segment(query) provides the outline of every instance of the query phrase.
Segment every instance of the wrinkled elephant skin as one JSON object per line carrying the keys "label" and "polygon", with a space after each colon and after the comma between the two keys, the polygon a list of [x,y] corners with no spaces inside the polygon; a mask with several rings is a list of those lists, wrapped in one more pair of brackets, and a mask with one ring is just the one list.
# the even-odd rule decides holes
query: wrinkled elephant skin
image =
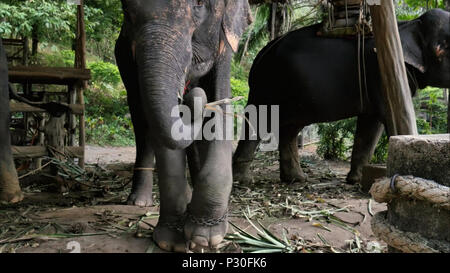
{"label": "wrinkled elephant skin", "polygon": [[[170,251],[185,251],[187,241],[192,248],[213,247],[221,242],[227,230],[226,214],[232,183],[232,147],[230,141],[178,140],[171,135],[171,126],[180,121],[180,117],[171,117],[171,112],[179,103],[179,94],[186,90],[184,101],[193,101],[193,97],[201,97],[203,102],[220,100],[231,96],[230,81],[231,58],[239,39],[249,22],[249,6],[246,0],[207,0],[203,1],[181,0],[122,0],[124,20],[120,36],[116,45],[116,58],[127,92],[129,105],[135,132],[137,151],[132,190],[128,200],[130,205],[145,206],[152,206],[152,193],[153,171],[156,165],[160,194],[160,218],[154,233],[154,239],[161,248]],[[192,124],[183,126],[190,129],[203,122],[201,113],[193,113],[201,119],[194,119]],[[189,166],[193,189],[188,185],[185,172],[187,162]]]}
{"label": "wrinkled elephant skin", "polygon": [[20,188],[18,178],[13,159],[11,149],[10,128],[9,124],[10,119],[9,98],[8,70],[6,57],[2,42],[0,40],[0,200],[9,203],[15,203],[19,202],[24,198]]}

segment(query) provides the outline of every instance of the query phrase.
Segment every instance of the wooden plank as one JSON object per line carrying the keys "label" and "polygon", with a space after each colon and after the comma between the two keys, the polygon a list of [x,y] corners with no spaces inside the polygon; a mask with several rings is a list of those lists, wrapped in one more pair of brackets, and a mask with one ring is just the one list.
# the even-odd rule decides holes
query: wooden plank
{"label": "wooden plank", "polygon": [[2,39],[2,41],[3,45],[18,46],[23,46],[24,42],[24,40],[20,39]]}
{"label": "wooden plank", "polygon": [[[10,112],[12,113],[21,112],[28,113],[32,112],[39,113],[44,113],[47,112],[43,109],[36,107],[28,105],[28,104],[16,102],[10,102]],[[68,106],[71,110],[74,115],[84,115],[85,106],[80,104],[69,104]]]}
{"label": "wooden plank", "polygon": [[90,70],[86,69],[74,68],[47,67],[29,66],[17,66],[15,67],[10,67],[8,73],[10,82],[15,83],[23,83],[46,84],[51,84],[64,85],[75,84],[76,82],[90,80],[91,76],[90,74]]}
{"label": "wooden plank", "polygon": [[[50,156],[48,152],[47,147],[43,146],[12,146],[12,151],[14,159],[15,158],[37,158],[46,156]],[[76,147],[70,146],[72,147],[64,147],[63,150],[64,154],[68,156],[72,156],[75,158],[83,158],[84,156],[84,147]]]}
{"label": "wooden plank", "polygon": [[414,109],[406,72],[403,52],[399,34],[397,22],[394,10],[394,5],[392,0],[381,0],[381,5],[370,5],[370,11],[372,16],[374,33],[381,76],[383,85],[382,92],[386,105],[386,120],[387,130],[390,135],[418,135]]}

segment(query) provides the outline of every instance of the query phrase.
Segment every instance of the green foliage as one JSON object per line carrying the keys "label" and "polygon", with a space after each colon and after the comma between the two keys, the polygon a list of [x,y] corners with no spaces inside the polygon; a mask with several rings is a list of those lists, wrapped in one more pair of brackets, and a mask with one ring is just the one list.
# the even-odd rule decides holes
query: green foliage
{"label": "green foliage", "polygon": [[418,91],[418,95],[413,100],[417,118],[417,126],[420,134],[439,134],[447,132],[447,106],[443,99],[443,90],[439,88],[428,87]]}
{"label": "green foliage", "polygon": [[241,100],[234,103],[236,105],[240,105],[244,107],[246,106],[248,100],[248,96],[249,90],[248,83],[247,81],[234,78],[231,78],[231,82],[232,94],[233,97],[243,96],[245,98]]}
{"label": "green foliage", "polygon": [[[0,37],[35,37],[41,42],[57,42],[66,46],[72,46],[75,37],[77,6],[68,4],[66,0],[29,0],[25,1],[17,0],[0,0],[0,16],[3,20],[0,21]],[[90,0],[84,2],[85,24],[87,40],[87,50],[98,56],[103,60],[113,62],[114,58],[114,44],[119,34],[121,24],[123,20],[122,6],[120,0]]]}
{"label": "green foliage", "polygon": [[88,115],[86,118],[86,134],[87,142],[91,144],[95,144],[105,146],[131,146],[135,145],[134,138],[134,134],[132,125],[131,121],[129,117],[113,116],[107,118]]}
{"label": "green foliage", "polygon": [[231,78],[231,86],[232,96],[235,97],[242,96],[245,98],[241,100],[233,103],[235,104],[232,105],[236,106],[238,105],[244,107],[246,106],[248,99],[249,90],[248,81],[248,73],[243,66],[239,65],[239,63],[235,62],[232,63]]}
{"label": "green foliage", "polygon": [[74,51],[70,50],[62,50],[57,47],[53,47],[50,52],[45,52],[35,57],[37,59],[33,61],[33,62],[43,66],[56,67],[74,67],[74,63],[75,55]]}
{"label": "green foliage", "polygon": [[91,70],[92,80],[93,83],[96,84],[100,83],[105,85],[110,85],[114,88],[116,88],[121,81],[121,78],[120,73],[117,66],[113,64],[107,62],[100,61],[98,62],[89,63],[87,67]]}
{"label": "green foliage", "polygon": [[318,133],[320,137],[319,147],[318,145],[317,153],[325,159],[330,160],[339,160],[337,159],[346,160],[348,157],[348,152],[351,148],[350,144],[354,134],[356,127],[356,118],[352,118],[350,119],[342,120],[330,123],[324,123],[317,125],[319,126]]}
{"label": "green foliage", "polygon": [[[0,36],[5,37],[36,37],[39,41],[58,42],[68,45],[72,45],[72,41],[75,37],[76,19],[76,5],[69,5],[66,0],[55,0],[51,1],[47,0],[20,1],[16,0],[0,0],[0,18],[4,18],[0,23]],[[88,36],[94,31],[96,26],[100,25],[101,10],[93,8],[85,4],[85,19],[86,31]]]}
{"label": "green foliage", "polygon": [[127,102],[126,93],[122,86],[113,88],[100,81],[94,81],[85,94],[86,102],[86,134],[87,142],[93,144],[112,146],[125,146],[134,145],[134,133]]}
{"label": "green foliage", "polygon": [[387,133],[383,133],[375,149],[374,155],[373,156],[371,160],[371,163],[378,164],[385,163],[387,160],[388,152],[388,148],[389,140],[386,134]]}
{"label": "green foliage", "polygon": [[398,0],[396,7],[396,12],[398,20],[411,20],[416,18],[423,14],[426,10],[434,8],[439,8],[444,9],[444,0]]}
{"label": "green foliage", "polygon": [[74,11],[74,6],[67,5],[66,1],[57,1],[36,0],[32,1],[0,1],[0,17],[5,19],[0,23],[0,35],[5,37],[6,36],[16,35],[25,36],[31,36],[34,29],[40,37],[46,36],[49,33],[53,33],[57,32],[61,35],[54,35],[53,39],[59,36],[63,36],[71,31],[70,22],[75,18]]}
{"label": "green foliage", "polygon": [[123,15],[121,1],[119,0],[92,0],[84,2],[93,10],[102,12],[94,16],[89,16],[91,29],[87,31],[87,49],[92,53],[107,62],[114,62],[114,51],[115,41],[117,40],[123,20]]}

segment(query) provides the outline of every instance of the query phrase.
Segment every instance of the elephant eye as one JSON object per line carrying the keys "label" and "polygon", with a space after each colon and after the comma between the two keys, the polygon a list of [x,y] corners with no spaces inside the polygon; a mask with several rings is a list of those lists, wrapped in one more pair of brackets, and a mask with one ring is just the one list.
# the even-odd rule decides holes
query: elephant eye
{"label": "elephant eye", "polygon": [[203,6],[204,4],[204,0],[195,0],[194,2],[196,6]]}

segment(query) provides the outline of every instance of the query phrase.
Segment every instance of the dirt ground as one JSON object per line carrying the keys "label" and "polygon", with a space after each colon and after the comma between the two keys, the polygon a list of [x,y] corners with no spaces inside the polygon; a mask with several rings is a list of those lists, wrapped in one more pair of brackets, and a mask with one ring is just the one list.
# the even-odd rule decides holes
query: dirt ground
{"label": "dirt ground", "polygon": [[[87,147],[88,172],[84,173],[70,165],[58,165],[60,179],[46,175],[31,175],[20,180],[26,196],[22,203],[14,205],[0,204],[0,252],[51,253],[69,252],[110,253],[151,253],[162,252],[154,244],[151,238],[158,216],[158,189],[155,182],[154,193],[155,207],[143,208],[125,205],[130,190],[131,172],[135,154],[135,147],[117,148]],[[230,204],[230,230],[226,240],[215,252],[246,252],[251,251],[274,252],[386,252],[386,245],[374,236],[370,227],[372,215],[387,208],[371,200],[370,196],[361,192],[359,185],[349,185],[344,182],[349,168],[349,162],[322,161],[316,154],[314,145],[301,150],[301,164],[308,176],[307,184],[284,184],[279,181],[278,152],[258,153],[252,168],[255,179],[253,186],[241,185],[235,181]],[[248,238],[252,234],[255,240],[252,245]],[[279,243],[269,243],[274,238]]]}

